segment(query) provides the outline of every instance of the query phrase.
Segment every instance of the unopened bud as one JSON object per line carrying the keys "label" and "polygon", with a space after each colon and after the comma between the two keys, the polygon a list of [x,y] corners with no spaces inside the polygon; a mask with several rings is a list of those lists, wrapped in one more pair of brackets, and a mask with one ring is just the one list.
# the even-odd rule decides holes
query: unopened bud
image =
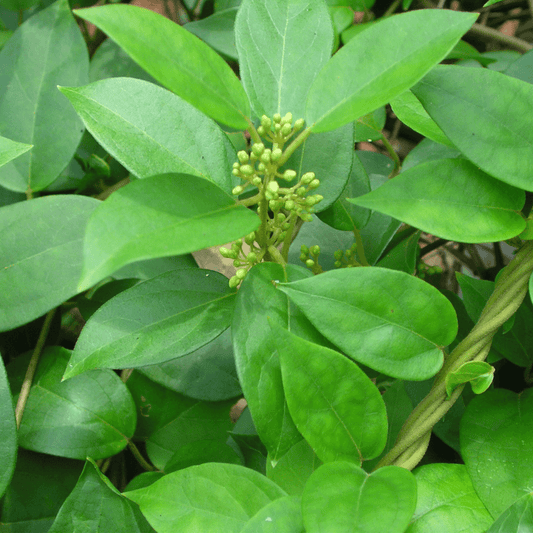
{"label": "unopened bud", "polygon": [[243,175],[248,176],[250,176],[254,173],[253,168],[251,165],[245,164],[246,165],[241,165],[240,170]]}
{"label": "unopened bud", "polygon": [[301,246],[300,250],[302,254],[309,254],[309,250],[307,246],[305,245],[301,245]]}
{"label": "unopened bud", "polygon": [[265,149],[263,153],[261,154],[260,159],[263,163],[267,164],[270,163],[271,157],[271,150],[269,149]]}
{"label": "unopened bud", "polygon": [[311,183],[315,178],[315,173],[313,172],[308,172],[304,174],[303,174],[301,178],[301,180],[302,184],[307,185]]}
{"label": "unopened bud", "polygon": [[310,190],[311,189],[315,189],[316,188],[320,185],[320,181],[318,179],[313,179],[309,185]]}
{"label": "unopened bud", "polygon": [[252,153],[259,157],[264,151],[265,149],[265,147],[263,143],[255,143],[252,147]]}
{"label": "unopened bud", "polygon": [[313,267],[315,263],[314,260],[310,259],[309,259],[305,261],[305,263],[308,268],[312,268]]}
{"label": "unopened bud", "polygon": [[267,186],[267,190],[273,193],[278,193],[279,189],[279,185],[277,181],[270,181]]}
{"label": "unopened bud", "polygon": [[316,256],[318,256],[320,253],[320,247],[317,245],[315,245],[311,247],[310,250],[311,255]]}
{"label": "unopened bud", "polygon": [[237,187],[233,188],[232,193],[234,195],[239,195],[243,192],[244,188],[241,186],[235,186]]}
{"label": "unopened bud", "polygon": [[[262,181],[260,177],[258,176],[257,176],[252,179],[252,184],[258,187],[262,184]],[[259,168],[262,164],[259,164],[258,166],[258,170]],[[264,165],[263,166],[264,168]]]}
{"label": "unopened bud", "polygon": [[293,117],[292,113],[288,112],[282,119],[282,123],[292,124]]}
{"label": "unopened bud", "polygon": [[293,170],[289,169],[285,171],[282,178],[288,181],[293,180],[295,177],[296,179],[297,173]]}
{"label": "unopened bud", "polygon": [[291,125],[287,123],[288,124],[284,124],[281,128],[281,131],[282,135],[287,136],[288,136],[291,134],[292,130]]}
{"label": "unopened bud", "polygon": [[241,280],[246,276],[247,270],[244,268],[237,270],[235,275],[236,275],[237,278]]}
{"label": "unopened bud", "polygon": [[287,200],[284,205],[285,209],[289,211],[292,211],[295,207],[295,202],[291,200]]}
{"label": "unopened bud", "polygon": [[238,157],[240,163],[243,164],[247,163],[249,159],[249,157],[248,153],[242,150],[237,153],[237,157]]}
{"label": "unopened bud", "polygon": [[254,252],[249,252],[246,257],[247,261],[251,263],[253,263],[257,262],[257,254]]}
{"label": "unopened bud", "polygon": [[255,232],[252,232],[244,237],[245,243],[249,245],[252,245],[255,240],[256,237]]}
{"label": "unopened bud", "polygon": [[301,130],[304,126],[304,119],[300,118],[301,119],[297,119],[294,124],[294,130],[297,131]]}
{"label": "unopened bud", "polygon": [[273,119],[274,123],[280,124],[282,116],[278,113],[277,113],[273,115]]}
{"label": "unopened bud", "polygon": [[266,129],[269,129],[271,126],[271,119],[265,115],[264,114],[261,118],[261,126]]}
{"label": "unopened bud", "polygon": [[236,288],[242,280],[237,277],[238,276],[233,276],[229,281],[229,287],[232,288]]}
{"label": "unopened bud", "polygon": [[277,148],[273,150],[271,156],[271,160],[274,162],[278,161],[281,158],[282,154],[283,153],[281,149]]}

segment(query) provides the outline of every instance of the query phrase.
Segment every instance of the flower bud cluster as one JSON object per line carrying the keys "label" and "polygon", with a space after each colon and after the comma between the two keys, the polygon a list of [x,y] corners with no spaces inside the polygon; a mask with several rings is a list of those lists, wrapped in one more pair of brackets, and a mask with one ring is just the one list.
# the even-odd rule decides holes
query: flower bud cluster
{"label": "flower bud cluster", "polygon": [[323,272],[322,268],[318,262],[318,258],[321,252],[320,247],[317,245],[311,246],[309,249],[306,245],[301,245],[300,254],[300,259],[315,275]]}
{"label": "flower bud cluster", "polygon": [[[225,247],[219,248],[219,251],[222,256],[229,259],[233,259],[233,265],[238,268],[235,275],[229,280],[229,286],[233,288],[237,287],[245,277],[248,270],[253,266],[261,261],[264,254],[255,244],[256,237],[256,233],[253,232],[238,240],[232,243],[230,249]],[[243,243],[249,244],[250,249],[247,253],[243,251]]]}
{"label": "flower bud cluster", "polygon": [[335,261],[334,266],[337,268],[349,268],[359,266],[361,266],[357,259],[356,253],[357,249],[357,245],[355,243],[351,245],[350,249],[346,250],[347,251],[339,250],[335,251],[334,254]]}
{"label": "flower bud cluster", "polygon": [[421,261],[417,266],[417,275],[420,279],[424,279],[428,276],[439,274],[443,273],[443,269],[439,266],[435,265],[429,265]]}

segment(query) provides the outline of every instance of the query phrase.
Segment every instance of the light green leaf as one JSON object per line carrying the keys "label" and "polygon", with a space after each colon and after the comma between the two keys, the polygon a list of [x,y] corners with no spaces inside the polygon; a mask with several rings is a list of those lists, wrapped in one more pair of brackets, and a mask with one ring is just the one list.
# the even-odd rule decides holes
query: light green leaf
{"label": "light green leaf", "polygon": [[0,211],[0,230],[2,237],[0,241],[0,330],[5,331],[31,321],[57,306],[78,292],[77,285],[82,271],[83,255],[83,239],[87,222],[91,214],[101,203],[90,197],[56,195],[44,197],[3,207]]}
{"label": "light green leaf", "polygon": [[330,271],[313,278],[279,285],[279,289],[289,296],[318,330],[350,357],[378,371],[400,379],[423,380],[435,375],[442,365],[443,359],[442,348],[452,342],[457,332],[457,319],[452,305],[437,289],[419,279],[401,272],[375,267],[367,267]]}
{"label": "light green leaf", "polygon": [[235,39],[239,57],[239,68],[243,83],[255,113],[259,118],[264,114],[270,117],[277,112],[283,116],[288,112],[292,112],[294,119],[304,118],[306,94],[317,74],[330,58],[333,41],[333,30],[328,10],[323,1],[309,0],[244,0],[238,12],[235,23]]}
{"label": "light green leaf", "polygon": [[28,144],[16,142],[11,140],[4,137],[0,137],[0,167],[30,150],[34,146]]}
{"label": "light green leaf", "polygon": [[301,506],[299,498],[286,496],[277,499],[264,507],[251,519],[246,524],[240,533],[303,533],[304,529],[301,510]]}
{"label": "light green leaf", "polygon": [[529,493],[520,498],[513,504],[504,511],[487,531],[487,533],[500,533],[517,532],[533,530],[533,494]]}
{"label": "light green leaf", "polygon": [[415,509],[416,501],[416,482],[412,473],[402,468],[394,466],[383,467],[369,475],[352,463],[340,461],[321,466],[311,476],[302,495],[302,512],[306,533],[340,532],[345,533],[403,533],[407,526]]}
{"label": "light green leaf", "polygon": [[13,405],[13,401],[10,392],[9,384],[4,366],[3,360],[0,355],[0,496],[3,496],[10,482],[14,472],[17,453],[17,430]]}
{"label": "light green leaf", "polygon": [[20,192],[42,190],[57,178],[73,157],[83,132],[83,126],[71,106],[57,90],[57,84],[78,85],[87,83],[89,65],[86,44],[72,15],[67,0],[58,0],[23,23],[5,45],[0,54],[0,135],[17,142],[33,145],[31,152],[21,156],[0,168],[0,184],[9,189]]}
{"label": "light green leaf", "polygon": [[[421,102],[431,117],[460,151],[477,166],[494,177],[506,183],[533,192],[533,183],[530,170],[533,166],[533,131],[530,124],[529,117],[533,103],[533,85],[489,69],[466,69],[448,65],[441,65],[430,72],[422,81],[412,88],[413,93]],[[499,149],[493,149],[496,143]],[[502,240],[497,238],[485,240]]]}
{"label": "light green leaf", "polygon": [[[337,53],[333,57],[320,72],[310,88],[307,99],[306,118],[307,123],[316,132],[333,130],[382,106],[412,86],[445,57],[464,33],[470,28],[477,15],[444,10],[419,10],[389,17],[370,27],[355,37]],[[380,54],[375,53],[376,43],[379,43]]]}
{"label": "light green leaf", "polygon": [[[132,398],[119,376],[110,370],[98,370],[66,382],[60,382],[71,352],[61,347],[48,347],[43,351],[32,385],[19,432],[19,443],[23,448],[50,454],[79,459],[83,459],[90,456],[96,459],[108,457],[114,455],[123,449],[133,434],[136,422],[136,412]],[[19,391],[32,353],[17,358],[8,365],[7,370],[13,390]],[[15,401],[19,395],[14,396]]]}
{"label": "light green leaf", "polygon": [[519,498],[532,491],[531,481],[533,477],[533,464],[530,459],[530,453],[533,446],[533,389],[527,389],[519,395],[504,389],[494,389],[471,400],[461,421],[460,433],[461,453],[476,492],[492,516],[496,518]]}
{"label": "light green leaf", "polygon": [[471,533],[485,533],[492,522],[492,518],[476,493],[465,466],[461,464],[428,464],[416,469],[414,473],[417,485],[417,505],[410,525],[405,533],[456,533],[460,531]]}
{"label": "light green leaf", "polygon": [[493,381],[495,368],[483,361],[471,361],[464,364],[457,370],[446,375],[446,389],[448,400],[452,393],[459,385],[470,382],[472,389],[475,394],[480,394],[486,391]]}
{"label": "light green leaf", "polygon": [[385,445],[387,434],[387,419],[385,405],[377,388],[360,368],[342,354],[302,339],[273,323],[272,330],[281,363],[284,390],[291,416],[299,430],[323,462],[342,461],[352,461],[360,466],[363,460],[373,458],[380,454]]}
{"label": "light green leaf", "polygon": [[118,190],[99,206],[89,221],[84,242],[84,272],[78,287],[81,292],[125,265],[134,261],[188,253],[236,239],[253,231],[259,226],[260,220],[253,212],[237,204],[231,197],[209,181],[191,175],[181,174],[166,174],[132,182]]}
{"label": "light green leaf", "polygon": [[226,533],[240,533],[248,521],[266,505],[286,495],[281,489],[261,474],[241,466],[215,463],[207,463],[171,473],[145,488],[123,494],[140,505],[141,510],[152,526],[160,533],[192,533],[218,531]]}
{"label": "light green leaf", "polygon": [[76,15],[94,24],[122,47],[134,60],[160,83],[213,119],[234,128],[243,129],[248,127],[247,118],[250,114],[250,105],[245,92],[239,80],[224,60],[206,44],[182,27],[154,11],[127,4],[110,4],[87,9],[75,10]]}
{"label": "light green leaf", "polygon": [[91,316],[78,339],[64,377],[67,379],[94,368],[135,368],[159,363],[177,358],[195,350],[212,340],[230,325],[236,293],[229,288],[227,278],[217,272],[198,269],[185,269],[168,272],[138,284],[122,292],[103,305]]}
{"label": "light green leaf", "polygon": [[523,191],[503,183],[484,173],[467,160],[457,159],[446,159],[429,161],[409,169],[369,194],[349,200],[354,204],[385,213],[422,230],[446,239],[462,242],[477,243],[504,240],[515,236],[525,229],[525,222],[519,212],[524,203],[525,196]]}
{"label": "light green leaf", "polygon": [[227,138],[215,122],[186,102],[163,88],[142,80],[130,78],[110,78],[83,87],[73,88],[64,87],[60,89],[69,99],[91,133],[102,146],[133,174],[140,178],[172,172],[181,172],[210,179],[229,194],[233,186],[232,165],[236,158],[235,151]]}

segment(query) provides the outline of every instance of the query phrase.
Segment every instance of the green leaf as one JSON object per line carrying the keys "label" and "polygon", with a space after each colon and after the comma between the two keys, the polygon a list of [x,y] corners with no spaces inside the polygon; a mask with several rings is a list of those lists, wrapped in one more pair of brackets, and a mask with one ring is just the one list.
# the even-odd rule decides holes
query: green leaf
{"label": "green leaf", "polygon": [[[117,374],[109,370],[98,370],[66,382],[60,382],[71,352],[62,347],[48,347],[42,352],[19,430],[19,442],[22,447],[35,451],[72,458],[83,459],[90,456],[96,459],[112,456],[123,449],[134,432],[136,421],[136,412],[131,396]],[[20,390],[31,354],[17,358],[6,367],[13,390]]]}
{"label": "green leaf", "polygon": [[503,512],[487,531],[487,533],[503,533],[533,530],[533,494],[529,493],[520,498],[513,504]]}
{"label": "green leaf", "polygon": [[408,274],[414,274],[420,254],[420,247],[419,242],[421,231],[417,231],[402,240],[393,248],[378,262],[377,266],[402,271]]}
{"label": "green leaf", "polygon": [[[333,130],[382,106],[412,86],[445,57],[464,33],[470,28],[477,15],[443,10],[419,10],[389,17],[370,27],[355,37],[336,54],[320,72],[310,88],[307,99],[306,122],[316,132]],[[380,55],[375,54],[376,43],[379,43]]]}
{"label": "green leaf", "polygon": [[272,329],[281,364],[283,384],[291,417],[299,430],[323,462],[342,461],[352,461],[360,466],[363,460],[375,458],[384,448],[387,435],[387,419],[385,405],[377,388],[361,369],[356,364],[337,352],[302,339],[273,323]]}
{"label": "green leaf", "polygon": [[434,161],[430,161],[407,170],[374,191],[359,198],[349,199],[352,203],[387,214],[427,232],[449,240],[473,243],[504,240],[515,236],[525,229],[525,222],[519,212],[524,203],[525,196],[523,191],[505,184],[480,171],[474,164],[462,159],[445,159]]}
{"label": "green leaf", "polygon": [[4,137],[0,137],[0,167],[30,150],[34,146],[28,144],[16,142],[11,140]]}
{"label": "green leaf", "polygon": [[253,212],[238,204],[217,186],[201,178],[184,174],[167,174],[135,181],[119,189],[98,207],[87,226],[84,247],[84,272],[78,287],[80,291],[88,288],[125,265],[134,261],[188,253],[236,239],[253,231],[258,227],[260,220]]}
{"label": "green leaf", "polygon": [[250,105],[245,92],[237,77],[223,59],[207,45],[185,29],[154,11],[127,4],[113,4],[74,11],[76,15],[94,24],[122,47],[134,60],[160,83],[207,115],[217,121],[237,129],[244,129],[248,127],[246,117],[250,117]]}
{"label": "green leaf", "polygon": [[411,128],[426,137],[434,141],[455,148],[451,142],[428,114],[420,102],[412,92],[408,90],[398,96],[391,102],[391,106],[398,119]]}
{"label": "green leaf", "polygon": [[218,531],[226,533],[240,533],[247,522],[266,505],[286,495],[281,489],[261,474],[241,466],[211,463],[192,467],[169,474],[145,488],[124,493],[126,497],[138,503],[144,515],[158,533],[197,533],[201,531]]}
{"label": "green leaf", "polygon": [[230,194],[233,184],[231,169],[236,157],[235,151],[227,138],[215,122],[186,102],[163,88],[147,82],[130,78],[112,78],[76,88],[61,87],[60,91],[67,96],[88,129],[98,142],[125,167],[139,178],[173,172],[185,173],[209,179]]}
{"label": "green leaf", "polygon": [[390,466],[381,468],[370,475],[352,463],[340,461],[323,465],[312,474],[307,484],[302,497],[302,510],[304,523],[307,533],[337,532],[348,533],[403,533],[415,509],[416,501],[416,482],[412,473],[400,467]]}
{"label": "green leaf", "polygon": [[533,464],[530,460],[530,453],[533,446],[533,389],[527,389],[519,395],[504,389],[494,389],[471,400],[461,421],[461,454],[477,494],[492,516],[496,518],[520,497],[531,492],[531,479],[533,479]]}
{"label": "green leaf", "polygon": [[87,533],[98,533],[102,531],[107,531],[117,533],[151,533],[152,529],[140,512],[137,506],[121,495],[118,491],[102,473],[92,459],[88,458],[82,473],[74,489],[61,508],[51,528],[48,533],[63,533],[67,531],[77,532],[81,530],[80,526],[83,524],[83,531]]}
{"label": "green leaf", "polygon": [[433,141],[429,139],[423,139],[416,147],[412,149],[402,163],[402,173],[421,163],[433,160],[438,160],[458,158],[463,159],[465,158],[458,150]]}
{"label": "green leaf", "polygon": [[17,429],[16,425],[12,399],[3,360],[0,355],[0,498],[4,493],[9,485],[15,469],[16,458],[17,454]]}
{"label": "green leaf", "polygon": [[89,65],[86,44],[72,15],[67,0],[59,0],[23,23],[5,45],[0,54],[0,134],[14,141],[33,145],[33,150],[0,168],[0,185],[19,192],[42,190],[57,178],[72,158],[83,133],[82,124],[71,106],[57,90],[57,84],[76,85],[87,83]]}
{"label": "green leaf", "polygon": [[430,531],[441,533],[456,533],[461,530],[470,533],[485,533],[492,522],[492,518],[479,498],[475,491],[465,466],[461,464],[428,464],[416,469],[414,473],[417,485],[417,505],[410,525],[405,533],[426,533]]}
{"label": "green leaf", "polygon": [[363,116],[358,119],[355,124],[355,142],[370,142],[380,140],[384,137],[381,130],[385,127],[386,115],[386,111],[385,107],[380,107],[373,111]]}
{"label": "green leaf", "polygon": [[476,165],[489,174],[506,183],[529,191],[533,191],[530,169],[533,165],[533,132],[530,126],[529,116],[533,103],[533,85],[489,69],[466,69],[448,65],[437,67],[411,90],[415,94],[431,117],[460,151]]}
{"label": "green leaf", "polygon": [[446,385],[447,399],[449,399],[453,391],[460,385],[470,382],[474,393],[480,394],[486,391],[493,381],[495,368],[483,361],[471,361],[464,364],[457,370],[446,375]]}
{"label": "green leaf", "polygon": [[235,23],[235,40],[239,58],[239,68],[243,84],[249,97],[255,114],[260,117],[264,114],[270,117],[277,112],[283,116],[288,112],[292,112],[294,119],[304,118],[306,96],[310,86],[320,70],[330,58],[333,41],[333,30],[328,10],[323,1],[309,0],[244,0],[238,12]]}
{"label": "green leaf", "polygon": [[67,379],[94,368],[133,368],[160,363],[182,356],[197,349],[212,340],[230,325],[234,307],[235,293],[229,288],[227,278],[217,272],[198,269],[185,269],[168,272],[138,284],[112,298],[95,312],[88,321],[77,342],[64,377]]}
{"label": "green leaf", "polygon": [[423,380],[435,375],[442,365],[443,359],[442,348],[452,342],[457,332],[457,319],[452,305],[437,289],[419,279],[401,272],[375,267],[367,267],[330,271],[313,278],[279,285],[279,289],[287,294],[320,332],[352,358],[378,371],[400,379]]}
{"label": "green leaf", "polygon": [[0,330],[5,331],[29,322],[49,311],[77,293],[77,286],[82,270],[83,239],[88,219],[100,202],[88,197],[58,195],[38,198],[28,202],[20,202],[0,209],[0,230],[2,237],[0,241]]}
{"label": "green leaf", "polygon": [[264,507],[252,518],[248,521],[240,533],[268,533],[272,532],[281,533],[304,533],[302,517],[301,506],[299,498],[286,496],[277,499]]}

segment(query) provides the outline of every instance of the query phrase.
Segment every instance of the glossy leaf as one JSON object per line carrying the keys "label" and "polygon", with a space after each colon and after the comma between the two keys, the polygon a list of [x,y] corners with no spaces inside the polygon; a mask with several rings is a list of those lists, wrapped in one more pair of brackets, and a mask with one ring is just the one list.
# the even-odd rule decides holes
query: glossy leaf
{"label": "glossy leaf", "polygon": [[74,489],[61,508],[51,528],[48,533],[63,533],[67,531],[79,531],[81,523],[85,533],[96,533],[107,531],[117,533],[149,533],[153,531],[135,504],[123,497],[120,493],[102,473],[92,459],[88,458],[82,473]]}
{"label": "glossy leaf", "polygon": [[0,137],[0,167],[30,150],[34,146],[27,144],[13,141],[9,139],[4,137]]}
{"label": "glossy leaf", "polygon": [[302,512],[306,533],[321,533],[327,531],[349,533],[403,533],[408,524],[415,509],[416,501],[416,482],[412,473],[400,467],[390,466],[381,468],[370,475],[352,463],[340,461],[323,465],[312,474],[307,484],[302,497]]}
{"label": "glossy leaf", "polygon": [[342,354],[304,340],[273,324],[272,330],[281,364],[283,384],[291,417],[299,430],[323,462],[340,461],[352,461],[360,466],[363,460],[373,458],[380,454],[385,445],[387,434],[387,419],[385,405],[377,388],[360,368]]}
{"label": "glossy leaf", "polygon": [[[443,10],[419,10],[387,18],[373,25],[352,39],[322,69],[310,88],[307,99],[306,122],[316,132],[333,130],[382,106],[412,86],[445,57],[464,33],[470,28],[477,15]],[[375,50],[376,42],[380,44],[380,54],[376,57]]]}
{"label": "glossy leaf", "polygon": [[82,124],[71,106],[57,90],[57,84],[78,85],[88,82],[88,55],[85,43],[70,10],[67,0],[59,0],[23,23],[5,45],[0,53],[0,135],[17,142],[33,145],[33,150],[0,167],[0,184],[9,189],[21,192],[42,190],[57,178],[72,158],[83,133]]}
{"label": "glossy leaf", "polygon": [[377,266],[402,271],[408,274],[414,274],[416,269],[420,254],[420,248],[419,241],[422,231],[418,231],[403,239],[395,246],[378,262]]}
{"label": "glossy leaf", "polygon": [[450,302],[433,287],[419,279],[401,272],[374,267],[365,267],[326,272],[315,278],[279,285],[279,289],[287,294],[321,333],[345,352],[349,357],[385,374],[402,379],[421,380],[431,377],[440,369],[443,361],[442,347],[452,342],[457,332],[457,318]]}
{"label": "glossy leaf", "polygon": [[0,497],[4,494],[10,482],[14,472],[17,454],[17,429],[16,425],[12,399],[3,360],[0,355]]}
{"label": "glossy leaf", "polygon": [[88,223],[84,245],[84,271],[78,290],[84,290],[127,264],[138,260],[184,254],[233,240],[249,233],[258,227],[260,220],[253,212],[238,204],[228,195],[215,185],[201,178],[184,174],[168,174],[135,181],[118,190],[99,206]]}
{"label": "glossy leaf", "polygon": [[[125,386],[117,375],[109,370],[98,370],[63,383],[61,379],[70,355],[70,351],[60,347],[49,347],[42,353],[26,406],[19,431],[19,442],[22,447],[35,451],[77,459],[84,459],[88,456],[98,459],[114,455],[124,448],[135,430],[136,415],[133,401]],[[7,369],[13,391],[19,391],[32,353],[17,358],[8,365]]]}
{"label": "glossy leaf", "polygon": [[[476,165],[486,172],[506,183],[529,191],[533,191],[530,169],[533,164],[533,135],[528,118],[533,102],[533,85],[489,69],[467,69],[443,65],[433,70],[418,84],[412,90],[431,117],[458,149]],[[499,149],[494,149],[496,143]]]}
{"label": "glossy leaf", "polygon": [[424,136],[436,142],[449,146],[454,147],[452,143],[430,117],[420,102],[412,92],[409,90],[397,96],[391,103],[391,106],[398,119],[411,128]]}
{"label": "glossy leaf", "polygon": [[531,492],[531,480],[533,476],[533,465],[529,458],[530,452],[533,446],[533,390],[527,389],[519,395],[504,389],[495,389],[473,399],[469,404],[461,421],[461,454],[478,495],[492,516],[496,518],[509,506],[522,496]]}
{"label": "glossy leaf", "polygon": [[283,116],[288,112],[292,112],[294,119],[304,118],[306,94],[317,74],[330,58],[333,44],[333,30],[328,10],[324,3],[310,0],[244,0],[238,12],[235,23],[235,40],[239,58],[239,68],[243,84],[249,97],[255,114],[260,117],[264,114],[270,117],[278,112]]}
{"label": "glossy leaf", "polygon": [[250,105],[240,81],[222,58],[206,44],[176,23],[153,11],[128,4],[111,4],[88,9],[76,10],[76,15],[94,24],[122,47],[134,60],[160,83],[207,115],[220,122],[237,129],[246,129],[249,123],[244,119],[250,115]]}
{"label": "glossy leaf", "polygon": [[456,149],[433,141],[429,139],[423,139],[420,143],[411,150],[404,160],[402,166],[402,173],[422,163],[433,160],[440,160],[457,158],[464,159],[464,156]]}
{"label": "glossy leaf", "polygon": [[233,183],[231,169],[236,156],[231,144],[215,122],[186,102],[163,88],[147,82],[130,78],[110,78],[79,88],[65,87],[60,89],[70,101],[95,139],[128,170],[140,178],[172,172],[185,173],[209,179],[230,194]]}
{"label": "glossy leaf", "polygon": [[498,533],[517,532],[533,530],[533,494],[529,493],[520,498],[512,505],[504,511],[487,531],[487,533]]}
{"label": "glossy leaf", "polygon": [[300,500],[296,497],[290,497],[286,496],[277,499],[264,507],[252,518],[248,521],[240,533],[304,533]]}
{"label": "glossy leaf", "polygon": [[524,202],[524,192],[501,182],[484,173],[469,161],[458,159],[445,159],[424,163],[406,171],[365,196],[348,200],[354,204],[385,213],[422,230],[446,239],[462,242],[478,243],[508,239],[520,233],[525,227],[525,223],[519,212]]}
{"label": "glossy leaf", "polygon": [[2,237],[0,241],[0,331],[8,330],[35,319],[57,306],[78,292],[77,286],[82,271],[83,255],[83,239],[88,219],[100,202],[90,197],[56,195],[35,199],[29,202],[20,202],[0,209],[0,230]]}
{"label": "glossy leaf", "polygon": [[91,317],[82,331],[74,350],[64,378],[67,379],[94,368],[134,368],[163,362],[182,356],[199,348],[216,337],[230,325],[236,294],[229,288],[227,278],[217,272],[198,269],[185,269],[168,272],[138,284],[114,297],[97,310]]}
{"label": "glossy leaf", "polygon": [[471,361],[464,364],[457,370],[446,375],[446,389],[448,400],[454,389],[460,385],[470,382],[472,389],[475,394],[480,394],[486,391],[493,381],[495,368],[483,361]]}
{"label": "glossy leaf", "polygon": [[485,533],[492,522],[492,518],[476,493],[465,466],[460,464],[428,464],[416,469],[414,473],[416,479],[418,496],[416,508],[410,525],[404,533],[426,533],[430,531],[437,533],[456,533],[461,530],[470,533]]}
{"label": "glossy leaf", "polygon": [[220,531],[226,533],[240,533],[247,522],[259,511],[271,502],[286,495],[281,489],[261,474],[241,466],[211,463],[192,467],[169,474],[145,488],[123,494],[140,505],[141,510],[150,523],[158,533],[174,533],[178,530],[182,533],[197,533],[201,531]]}

